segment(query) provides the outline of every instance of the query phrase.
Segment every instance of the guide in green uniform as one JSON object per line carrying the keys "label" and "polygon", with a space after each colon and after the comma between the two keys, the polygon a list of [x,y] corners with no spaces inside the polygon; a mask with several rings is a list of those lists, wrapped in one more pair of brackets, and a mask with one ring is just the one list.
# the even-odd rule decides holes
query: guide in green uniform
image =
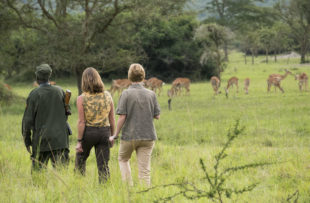
{"label": "guide in green uniform", "polygon": [[40,169],[43,165],[47,165],[50,159],[54,168],[57,163],[68,164],[69,158],[69,133],[67,123],[67,118],[64,100],[65,95],[63,90],[59,87],[50,85],[49,80],[52,70],[48,64],[42,64],[36,68],[36,79],[39,85],[39,87],[31,91],[27,99],[27,103],[22,122],[22,133],[26,147],[29,153],[31,153],[32,165],[33,169]]}

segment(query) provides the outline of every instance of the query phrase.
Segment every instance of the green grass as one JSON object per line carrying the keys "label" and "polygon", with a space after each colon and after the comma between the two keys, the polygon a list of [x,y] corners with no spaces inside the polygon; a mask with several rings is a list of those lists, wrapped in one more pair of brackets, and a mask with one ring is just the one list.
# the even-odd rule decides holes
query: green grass
{"label": "green grass", "polygon": [[[297,83],[292,76],[288,76],[281,84],[285,91],[284,95],[280,91],[267,93],[266,79],[270,73],[283,73],[286,67],[294,73],[305,72],[310,76],[310,65],[298,65],[299,59],[283,60],[276,63],[272,61],[268,64],[260,63],[265,57],[259,57],[255,59],[256,64],[244,64],[244,60],[240,53],[233,52],[230,56],[230,62],[222,77],[221,92],[231,76],[238,76],[240,86],[238,94],[231,90],[228,100],[223,93],[214,97],[209,81],[192,83],[190,96],[180,96],[172,99],[172,111],[169,111],[166,92],[171,87],[170,83],[164,86],[163,93],[158,99],[161,107],[161,119],[155,122],[158,137],[152,159],[152,185],[159,185],[172,183],[184,178],[194,182],[201,187],[208,187],[198,182],[203,176],[199,163],[199,158],[204,159],[208,171],[213,169],[214,157],[225,143],[227,130],[232,127],[236,119],[240,119],[240,124],[246,127],[246,132],[237,139],[229,150],[229,157],[223,162],[223,166],[233,166],[256,162],[275,161],[279,163],[270,166],[248,170],[236,174],[226,184],[241,188],[251,183],[261,182],[252,192],[237,196],[235,194],[229,202],[283,202],[290,195],[299,190],[299,202],[310,202],[310,134],[309,115],[310,109],[309,102],[310,92],[299,92]],[[137,194],[142,188],[137,177],[137,167],[135,154],[131,161],[133,177],[136,187],[128,188],[121,180],[117,161],[118,143],[112,148],[110,163],[111,179],[106,185],[98,185],[95,157],[93,151],[87,162],[87,170],[85,178],[74,174],[75,147],[77,134],[77,112],[74,104],[77,96],[77,90],[75,80],[60,80],[56,82],[64,89],[69,89],[73,92],[71,103],[73,115],[68,119],[74,133],[70,138],[70,155],[71,161],[68,169],[55,170],[49,165],[47,171],[31,176],[30,171],[31,161],[22,141],[21,130],[21,122],[25,103],[18,102],[10,106],[1,106],[0,113],[0,192],[1,202],[148,202],[178,192],[177,188],[160,188],[144,194]],[[28,83],[11,84],[14,93],[26,98],[32,88],[32,80]],[[251,79],[249,95],[245,95],[242,89],[243,81],[247,76]],[[177,197],[174,202],[189,202],[185,198]],[[118,94],[113,97],[117,107]],[[108,90],[110,81],[104,81]],[[197,202],[206,202],[206,199],[201,199]]]}

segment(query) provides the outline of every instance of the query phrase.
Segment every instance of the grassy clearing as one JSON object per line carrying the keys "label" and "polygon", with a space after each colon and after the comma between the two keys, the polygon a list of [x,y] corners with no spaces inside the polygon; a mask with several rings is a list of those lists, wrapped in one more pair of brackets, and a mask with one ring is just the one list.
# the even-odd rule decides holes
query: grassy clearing
{"label": "grassy clearing", "polygon": [[[280,91],[267,93],[266,79],[270,73],[284,73],[283,69],[287,68],[293,72],[305,72],[310,75],[310,65],[298,65],[298,59],[283,60],[275,64],[272,60],[269,64],[259,63],[265,57],[258,57],[256,65],[244,64],[244,60],[239,53],[231,53],[230,62],[222,77],[221,91],[231,76],[239,76],[239,94],[230,91],[228,100],[224,94],[213,96],[213,91],[209,82],[199,82],[191,84],[191,95],[177,97],[172,100],[172,111],[168,111],[168,106],[166,92],[170,88],[169,84],[165,85],[162,96],[158,97],[162,112],[160,121],[155,121],[158,138],[153,154],[152,163],[152,185],[159,185],[171,183],[184,178],[191,181],[195,181],[201,188],[208,187],[198,182],[203,176],[199,163],[199,158],[203,158],[209,171],[214,161],[213,156],[220,150],[226,140],[226,131],[233,126],[235,120],[240,118],[240,124],[246,126],[246,132],[240,136],[229,150],[229,157],[223,162],[223,166],[230,166],[263,161],[276,161],[280,163],[270,166],[241,172],[236,174],[227,184],[239,187],[255,182],[261,182],[252,192],[238,196],[234,196],[228,202],[282,202],[291,194],[299,189],[299,202],[310,202],[310,155],[309,92],[299,92],[297,83],[291,75],[281,82],[285,93],[281,95]],[[117,160],[118,144],[112,148],[110,165],[111,175],[110,182],[104,185],[97,185],[97,172],[94,153],[92,153],[87,163],[87,172],[85,178],[73,173],[75,153],[74,149],[77,132],[76,126],[77,118],[77,113],[74,105],[77,93],[74,81],[61,80],[56,82],[65,89],[70,89],[73,93],[71,104],[73,115],[68,119],[74,131],[71,137],[70,154],[71,161],[68,169],[55,170],[49,165],[47,170],[40,174],[30,175],[30,160],[22,141],[21,132],[21,121],[25,103],[17,103],[10,106],[1,106],[0,113],[0,195],[2,202],[149,202],[161,197],[176,193],[178,188],[160,188],[145,194],[135,194],[144,187],[138,184],[136,159],[134,155],[131,162],[134,180],[137,187],[129,188],[121,182]],[[28,84],[10,84],[16,94],[26,97],[32,88],[32,82]],[[245,95],[242,89],[243,79],[250,76],[251,80],[249,95]],[[183,197],[177,197],[174,202],[188,202]],[[114,95],[114,100],[117,106],[118,95]],[[206,202],[206,199],[201,199],[197,202]],[[109,89],[109,83],[105,84]]]}

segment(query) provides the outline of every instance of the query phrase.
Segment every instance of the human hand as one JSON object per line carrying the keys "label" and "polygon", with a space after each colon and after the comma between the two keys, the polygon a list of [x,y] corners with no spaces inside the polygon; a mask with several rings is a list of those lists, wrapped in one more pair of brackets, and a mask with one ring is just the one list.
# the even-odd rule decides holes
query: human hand
{"label": "human hand", "polygon": [[109,140],[111,143],[114,142],[114,136],[115,135],[111,136],[110,135]]}
{"label": "human hand", "polygon": [[30,146],[31,147],[30,145],[26,147],[27,151],[31,154],[32,154],[31,150]]}
{"label": "human hand", "polygon": [[114,139],[113,136],[110,136],[109,138],[110,148],[113,147],[114,143]]}
{"label": "human hand", "polygon": [[82,146],[81,142],[78,142],[75,149],[77,150],[75,151],[79,153],[83,152]]}
{"label": "human hand", "polygon": [[114,144],[114,139],[115,141],[118,137],[115,133],[114,135],[109,137],[109,141],[111,144],[111,148]]}

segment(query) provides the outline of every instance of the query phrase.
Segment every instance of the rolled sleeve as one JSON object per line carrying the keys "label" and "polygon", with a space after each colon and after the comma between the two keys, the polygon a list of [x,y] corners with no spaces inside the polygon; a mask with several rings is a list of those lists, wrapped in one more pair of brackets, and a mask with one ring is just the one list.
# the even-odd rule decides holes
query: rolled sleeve
{"label": "rolled sleeve", "polygon": [[123,92],[120,97],[116,111],[116,114],[119,115],[127,115],[127,97],[126,92]]}

